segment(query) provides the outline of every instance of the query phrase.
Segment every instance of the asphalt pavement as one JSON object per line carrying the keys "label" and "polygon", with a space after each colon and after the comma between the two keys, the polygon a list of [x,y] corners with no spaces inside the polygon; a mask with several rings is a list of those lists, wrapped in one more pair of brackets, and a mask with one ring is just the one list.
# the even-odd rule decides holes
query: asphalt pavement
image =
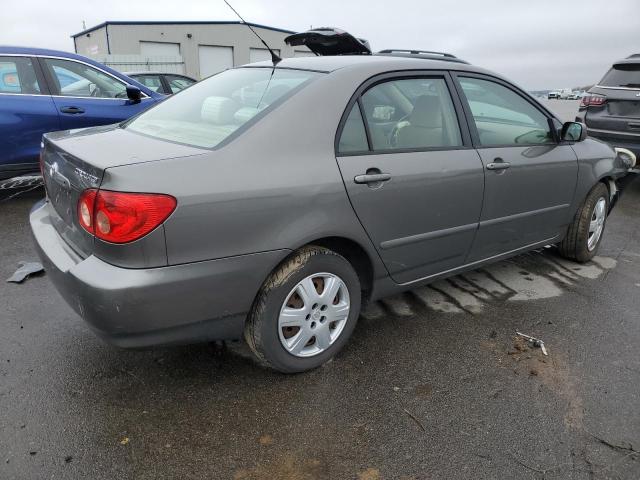
{"label": "asphalt pavement", "polygon": [[[257,366],[243,344],[204,345],[124,351],[101,343],[62,300],[44,273],[19,285],[4,283],[22,260],[37,260],[26,219],[39,191],[0,204],[0,479],[369,479],[640,479],[640,178],[629,182],[609,221],[599,256],[590,264],[580,265],[560,259],[551,247],[373,304],[360,319],[350,343],[332,362],[315,371],[290,377]],[[515,337],[515,330],[544,339],[549,356]]]}

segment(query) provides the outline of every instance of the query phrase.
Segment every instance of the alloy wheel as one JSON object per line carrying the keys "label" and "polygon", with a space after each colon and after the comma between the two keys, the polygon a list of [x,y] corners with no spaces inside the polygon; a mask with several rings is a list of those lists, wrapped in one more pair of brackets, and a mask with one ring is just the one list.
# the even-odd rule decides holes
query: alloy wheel
{"label": "alloy wheel", "polygon": [[342,279],[336,275],[329,273],[318,273],[309,276],[300,281],[288,294],[281,308],[278,321],[278,330],[280,341],[287,352],[298,357],[309,357],[317,355],[328,349],[338,338],[344,329],[349,315],[350,307],[350,301],[348,289]]}

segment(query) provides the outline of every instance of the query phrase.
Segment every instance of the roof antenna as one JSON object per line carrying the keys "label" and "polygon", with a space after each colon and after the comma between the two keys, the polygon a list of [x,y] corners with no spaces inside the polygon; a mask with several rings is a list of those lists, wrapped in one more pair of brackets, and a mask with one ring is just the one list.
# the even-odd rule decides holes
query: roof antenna
{"label": "roof antenna", "polygon": [[231,6],[227,0],[223,0],[232,11],[239,17],[243,24],[247,26],[262,43],[267,49],[270,52],[272,61],[274,66],[282,60],[269,46],[252,27],[249,23],[247,23],[239,13]]}

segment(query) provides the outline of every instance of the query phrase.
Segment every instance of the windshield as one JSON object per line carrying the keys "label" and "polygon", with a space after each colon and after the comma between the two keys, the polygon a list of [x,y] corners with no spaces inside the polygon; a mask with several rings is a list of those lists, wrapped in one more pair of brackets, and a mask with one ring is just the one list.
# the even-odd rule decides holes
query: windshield
{"label": "windshield", "polygon": [[241,68],[228,70],[202,81],[164,101],[126,124],[125,128],[135,132],[161,139],[200,147],[211,148],[215,147],[258,114],[263,115],[276,103],[285,99],[320,75],[316,72],[266,68]]}
{"label": "windshield", "polygon": [[601,86],[615,87],[636,88],[640,89],[640,64],[620,64],[618,65],[614,65],[604,77],[600,83]]}

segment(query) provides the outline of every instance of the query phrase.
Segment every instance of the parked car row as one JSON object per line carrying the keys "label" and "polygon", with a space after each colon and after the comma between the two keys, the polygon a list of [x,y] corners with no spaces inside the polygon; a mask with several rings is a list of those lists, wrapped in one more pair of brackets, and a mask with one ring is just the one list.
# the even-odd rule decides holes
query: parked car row
{"label": "parked car row", "polygon": [[259,360],[282,372],[301,372],[325,363],[345,345],[354,329],[363,303],[553,243],[564,256],[583,263],[596,255],[610,211],[618,195],[617,179],[626,174],[630,163],[602,142],[587,138],[582,123],[562,122],[542,104],[504,78],[445,54],[406,51],[372,54],[364,43],[344,32],[323,30],[293,37],[321,56],[258,63],[214,75],[122,124],[45,135],[41,162],[48,197],[33,208],[30,220],[37,248],[50,278],[70,305],[107,341],[126,347],[244,337]]}
{"label": "parked car row", "polygon": [[[151,75],[135,74],[141,82],[83,56],[59,51],[30,48],[0,47],[0,143],[4,146],[0,158],[0,180],[38,172],[38,159],[42,135],[47,132],[116,123],[135,115],[161,100],[169,93],[174,93],[193,83],[192,79],[178,75]],[[148,85],[155,78],[161,87],[157,88]]]}
{"label": "parked car row", "polygon": [[581,98],[587,93],[583,91],[579,91],[568,89],[564,89],[562,90],[556,90],[548,92],[547,99],[557,99],[576,100]]}

